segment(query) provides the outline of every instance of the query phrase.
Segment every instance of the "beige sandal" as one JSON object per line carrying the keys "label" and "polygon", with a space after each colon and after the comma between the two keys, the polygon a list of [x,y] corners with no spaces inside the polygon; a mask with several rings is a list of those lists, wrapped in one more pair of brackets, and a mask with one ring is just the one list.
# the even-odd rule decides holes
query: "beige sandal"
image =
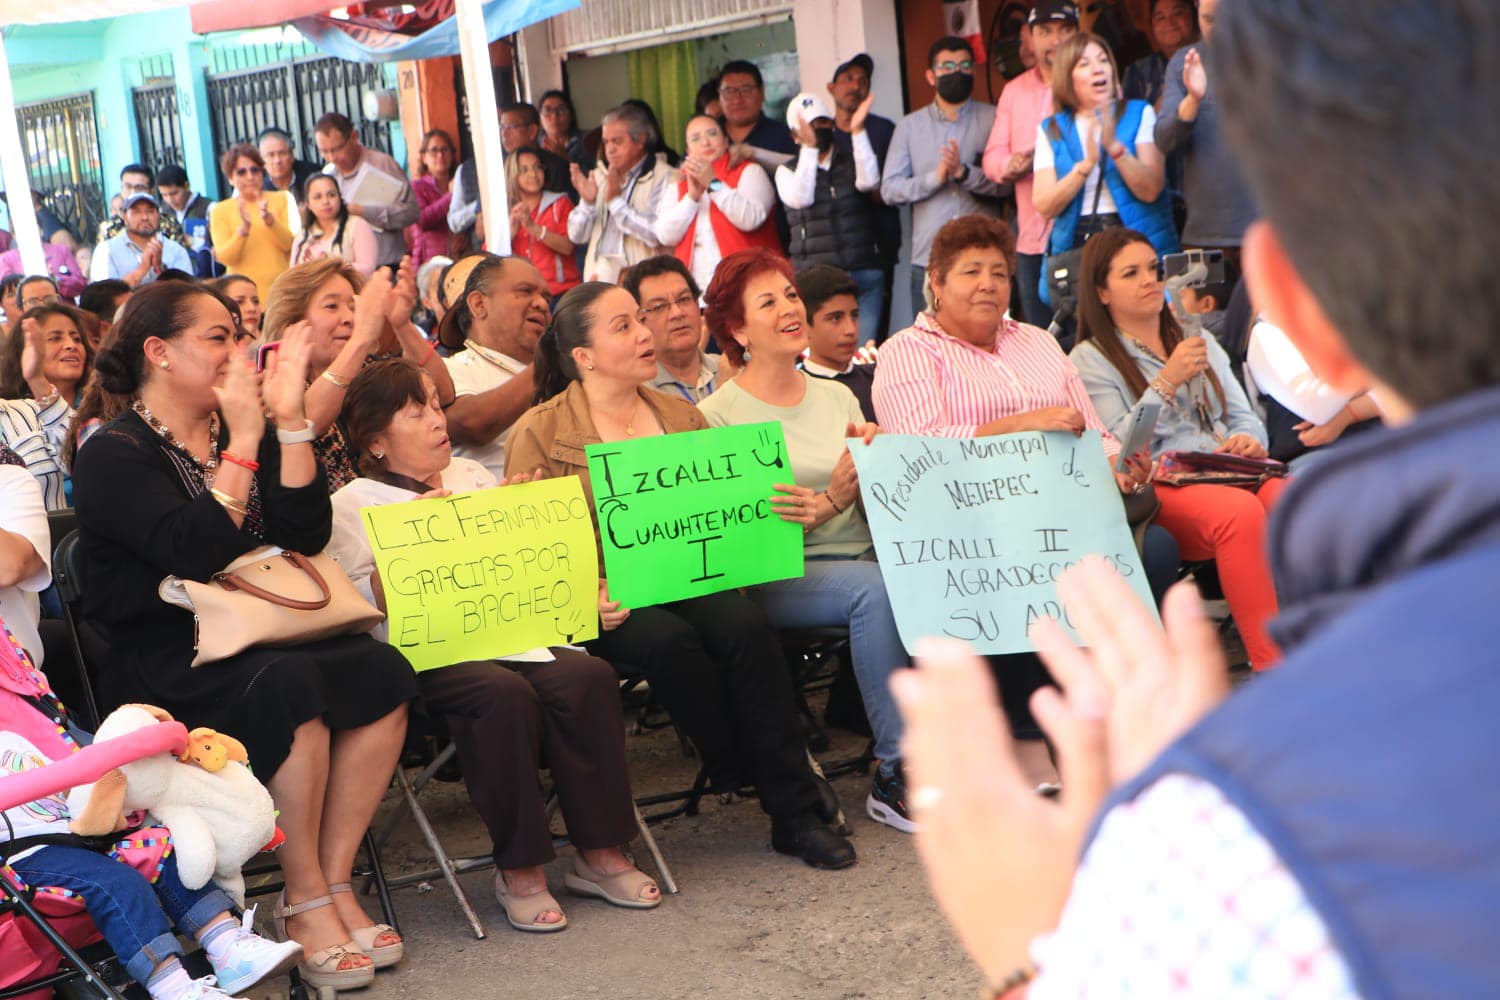
{"label": "beige sandal", "polygon": [[523,896],[512,893],[507,889],[502,872],[495,875],[495,894],[504,909],[508,922],[517,930],[538,933],[550,933],[565,929],[568,924],[566,914],[556,923],[540,923],[537,919],[543,912],[552,911],[562,913],[561,907],[549,891],[544,888],[538,892]]}
{"label": "beige sandal", "polygon": [[[352,941],[328,947],[314,953],[306,953],[297,967],[300,975],[305,982],[316,989],[329,989],[340,991],[359,989],[373,984],[375,976],[374,964],[364,964],[360,961],[369,957]],[[278,897],[273,914],[274,925],[278,935],[284,940],[289,940],[285,925],[286,919],[311,910],[332,905],[333,901],[329,894],[292,905],[286,905],[284,891]]]}
{"label": "beige sandal", "polygon": [[[376,923],[370,926],[349,929],[351,936],[360,949],[372,959],[375,969],[388,968],[400,962],[404,956],[404,940],[389,924]],[[328,885],[329,893],[353,893],[351,882]],[[395,942],[377,946],[376,942],[383,936],[395,937]]]}
{"label": "beige sandal", "polygon": [[595,897],[620,907],[640,909],[651,909],[661,904],[660,890],[655,898],[648,898],[643,895],[647,888],[656,888],[655,881],[635,867],[608,876],[597,872],[587,865],[580,854],[574,853],[571,870],[565,872],[564,878],[565,884],[570,891],[580,895]]}

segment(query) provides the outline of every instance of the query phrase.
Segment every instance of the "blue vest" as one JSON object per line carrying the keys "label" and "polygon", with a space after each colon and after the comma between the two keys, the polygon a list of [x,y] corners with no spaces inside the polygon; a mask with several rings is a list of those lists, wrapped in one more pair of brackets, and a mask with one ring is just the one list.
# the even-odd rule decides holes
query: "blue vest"
{"label": "blue vest", "polygon": [[[1154,202],[1143,203],[1133,195],[1113,160],[1101,153],[1104,178],[1124,227],[1140,231],[1160,254],[1176,253],[1181,248],[1172,213],[1171,199],[1166,187]],[[1082,144],[1072,113],[1060,112],[1045,120],[1042,127],[1054,154],[1055,177],[1064,178],[1083,157]],[[1084,206],[1084,191],[1080,192],[1053,222],[1048,253],[1055,254],[1072,249]],[[1144,101],[1126,101],[1116,128],[1116,136],[1132,156],[1136,151],[1136,137],[1146,105]],[[1044,301],[1050,304],[1051,296],[1044,267],[1039,290]],[[1052,138],[1055,129],[1061,138]]]}
{"label": "blue vest", "polygon": [[1272,629],[1289,654],[1281,667],[1244,688],[1177,742],[1105,806],[1127,801],[1165,773],[1187,773],[1213,783],[1273,847],[1320,916],[1364,998],[1500,997],[1500,801],[1490,769],[1500,758],[1500,659],[1494,634],[1500,560],[1500,467],[1487,459],[1500,432],[1500,390],[1490,390],[1427,410],[1410,424],[1345,442],[1286,491],[1273,517],[1268,540],[1284,611]]}

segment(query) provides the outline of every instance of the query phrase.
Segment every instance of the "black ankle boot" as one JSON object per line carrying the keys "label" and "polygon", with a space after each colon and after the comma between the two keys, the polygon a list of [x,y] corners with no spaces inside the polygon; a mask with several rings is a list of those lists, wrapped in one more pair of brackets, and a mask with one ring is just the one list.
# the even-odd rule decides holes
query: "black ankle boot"
{"label": "black ankle boot", "polygon": [[772,847],[777,852],[798,857],[814,868],[834,870],[849,867],[858,859],[850,841],[831,830],[812,814],[806,814],[794,820],[772,822]]}

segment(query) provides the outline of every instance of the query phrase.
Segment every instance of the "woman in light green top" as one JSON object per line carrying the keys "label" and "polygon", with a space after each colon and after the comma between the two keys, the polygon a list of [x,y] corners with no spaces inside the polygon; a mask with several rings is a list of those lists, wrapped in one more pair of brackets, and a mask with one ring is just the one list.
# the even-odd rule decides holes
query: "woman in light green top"
{"label": "woman in light green top", "polygon": [[698,405],[712,426],[780,421],[786,440],[794,483],[779,484],[772,502],[783,519],[804,525],[807,567],[804,577],[755,586],[749,592],[779,628],[848,626],[853,665],[872,727],[879,765],[866,806],[871,818],[912,833],[900,761],[901,720],[888,689],[890,672],[909,663],[874,553],[869,529],[858,503],[858,482],[845,437],[873,437],[879,427],[865,423],[857,400],[843,384],[809,377],[795,366],[807,345],[807,318],[787,259],[760,248],[733,252],[721,261],[705,294],[707,324],[725,357],[743,371]]}

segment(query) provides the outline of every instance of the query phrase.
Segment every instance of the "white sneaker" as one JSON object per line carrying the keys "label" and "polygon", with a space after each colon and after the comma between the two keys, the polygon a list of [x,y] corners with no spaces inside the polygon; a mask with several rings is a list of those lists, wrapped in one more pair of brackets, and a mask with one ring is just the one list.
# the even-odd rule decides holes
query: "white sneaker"
{"label": "white sneaker", "polygon": [[302,957],[302,946],[295,941],[275,942],[252,932],[253,910],[247,912],[241,925],[232,932],[233,936],[216,961],[211,957],[218,989],[214,992],[202,994],[205,1000],[214,1000],[218,997],[248,989],[265,979],[289,971]]}
{"label": "white sneaker", "polygon": [[182,992],[178,994],[175,1000],[241,1000],[222,990],[215,984],[215,977],[208,976],[195,980],[190,980],[188,985]]}

